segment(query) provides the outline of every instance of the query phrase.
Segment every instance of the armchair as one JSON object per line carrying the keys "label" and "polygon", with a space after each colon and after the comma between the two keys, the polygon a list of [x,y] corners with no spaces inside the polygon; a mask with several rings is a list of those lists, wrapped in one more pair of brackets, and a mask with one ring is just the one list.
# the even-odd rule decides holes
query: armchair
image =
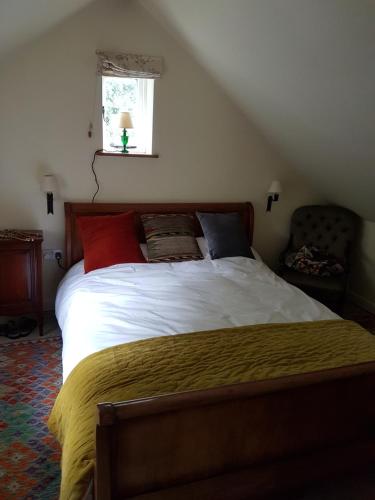
{"label": "armchair", "polygon": [[[359,217],[350,210],[336,206],[316,206],[304,206],[299,208],[293,213],[291,221],[291,232],[288,245],[280,257],[280,275],[288,282],[300,288],[308,294],[326,304],[332,306],[341,305],[345,298],[350,268],[350,251],[357,232]],[[299,251],[303,246],[315,247],[335,258],[344,266],[344,273],[328,276],[320,276],[298,271],[287,266],[284,261],[290,253]]]}

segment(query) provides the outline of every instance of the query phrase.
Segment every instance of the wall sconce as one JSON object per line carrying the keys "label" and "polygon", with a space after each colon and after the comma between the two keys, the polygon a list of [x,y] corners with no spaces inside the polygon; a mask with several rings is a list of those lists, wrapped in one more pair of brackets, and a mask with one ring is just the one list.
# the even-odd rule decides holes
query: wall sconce
{"label": "wall sconce", "polygon": [[272,204],[273,202],[277,202],[279,200],[279,196],[282,191],[281,183],[277,180],[272,181],[272,182],[268,191],[267,207],[267,211],[271,211]]}
{"label": "wall sconce", "polygon": [[51,174],[44,174],[42,180],[42,190],[47,196],[47,214],[53,214],[53,194],[56,193],[57,189],[57,184],[55,176]]}

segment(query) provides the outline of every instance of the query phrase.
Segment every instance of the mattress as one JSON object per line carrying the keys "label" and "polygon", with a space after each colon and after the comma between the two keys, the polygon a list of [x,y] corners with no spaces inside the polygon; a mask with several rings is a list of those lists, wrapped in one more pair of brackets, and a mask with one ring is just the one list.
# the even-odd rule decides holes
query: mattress
{"label": "mattress", "polygon": [[287,323],[338,319],[337,315],[321,304],[277,276],[262,261],[241,257],[172,263],[121,264],[84,274],[83,262],[79,262],[69,270],[59,287],[56,302],[56,313],[63,337],[63,377],[65,381],[72,369],[84,358],[106,348],[135,341],[176,334],[269,323]]}

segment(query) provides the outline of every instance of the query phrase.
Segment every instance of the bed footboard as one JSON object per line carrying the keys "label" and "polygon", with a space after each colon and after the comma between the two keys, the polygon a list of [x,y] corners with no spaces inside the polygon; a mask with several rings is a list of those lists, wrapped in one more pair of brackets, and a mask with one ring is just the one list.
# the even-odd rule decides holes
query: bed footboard
{"label": "bed footboard", "polygon": [[180,499],[240,499],[257,498],[355,468],[375,460],[375,405],[373,396],[375,385],[375,362],[360,365],[258,382],[252,382],[200,391],[189,392],[118,403],[103,403],[98,405],[97,448],[95,486],[97,500],[122,499],[159,500]]}

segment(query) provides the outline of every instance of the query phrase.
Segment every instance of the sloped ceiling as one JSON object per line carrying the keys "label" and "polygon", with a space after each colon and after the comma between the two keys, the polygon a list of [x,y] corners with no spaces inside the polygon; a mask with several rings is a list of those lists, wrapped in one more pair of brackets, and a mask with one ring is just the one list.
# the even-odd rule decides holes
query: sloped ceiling
{"label": "sloped ceiling", "polygon": [[2,58],[12,50],[21,46],[54,26],[67,17],[80,9],[93,0],[0,0],[0,59]]}
{"label": "sloped ceiling", "polygon": [[368,220],[375,221],[375,0],[140,0],[144,7],[180,39],[241,107],[253,119],[287,159],[309,179],[332,202],[349,207]]}

